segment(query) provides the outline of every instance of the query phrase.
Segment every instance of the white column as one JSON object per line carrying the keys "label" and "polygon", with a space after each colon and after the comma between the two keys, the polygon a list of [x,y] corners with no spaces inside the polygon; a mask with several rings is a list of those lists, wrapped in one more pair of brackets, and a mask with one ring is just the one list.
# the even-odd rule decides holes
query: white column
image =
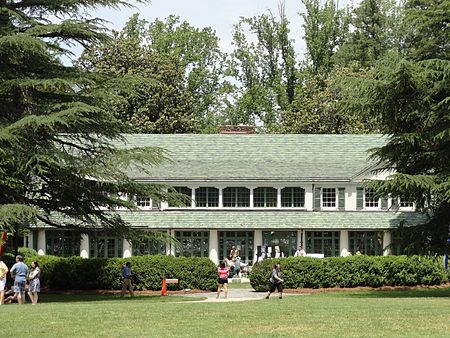
{"label": "white column", "polygon": [[218,237],[218,231],[216,230],[210,230],[209,235],[209,257],[214,264],[218,265],[219,263],[219,256]]}
{"label": "white column", "polygon": [[123,239],[123,249],[122,256],[123,258],[127,258],[132,256],[132,243],[125,239]]}
{"label": "white column", "polygon": [[253,194],[254,190],[253,188],[249,188],[250,190],[250,208],[253,208],[254,206],[254,196]]}
{"label": "white column", "polygon": [[348,231],[346,230],[341,230],[340,233],[340,256],[346,257],[347,255],[348,257],[349,249],[349,240]]}
{"label": "white column", "polygon": [[301,246],[302,245],[302,241],[304,242],[302,238],[303,234],[303,231],[301,230],[297,230],[297,248]]}
{"label": "white column", "polygon": [[305,191],[305,209],[308,210],[313,210],[313,194],[312,185],[307,185],[304,187]]}
{"label": "white column", "polygon": [[262,230],[255,230],[254,233],[254,253],[253,264],[255,264],[257,260],[257,247],[262,245],[263,243],[262,234]]}
{"label": "white column", "polygon": [[43,229],[39,229],[38,232],[37,249],[38,255],[45,255],[46,253],[46,241],[45,230]]}
{"label": "white column", "polygon": [[282,190],[281,188],[277,188],[277,208],[281,208],[281,190]]}
{"label": "white column", "polygon": [[391,232],[389,231],[384,231],[383,234],[383,256],[386,256],[391,255],[391,246],[390,248],[392,238],[391,237]]}
{"label": "white column", "polygon": [[219,196],[218,207],[221,208],[223,207],[223,188],[219,188]]}
{"label": "white column", "polygon": [[33,249],[33,230],[31,230],[27,237],[27,246],[29,249]]}
{"label": "white column", "polygon": [[87,234],[83,234],[81,235],[80,246],[80,256],[83,258],[89,258],[89,237]]}
{"label": "white column", "polygon": [[191,207],[194,208],[196,207],[196,202],[195,204],[196,199],[195,195],[195,191],[197,187],[192,187],[191,190]]}
{"label": "white column", "polygon": [[[176,254],[176,252],[174,244],[171,244],[166,246],[166,254],[171,256],[175,256]],[[168,234],[172,237],[175,238],[175,230],[168,230]]]}

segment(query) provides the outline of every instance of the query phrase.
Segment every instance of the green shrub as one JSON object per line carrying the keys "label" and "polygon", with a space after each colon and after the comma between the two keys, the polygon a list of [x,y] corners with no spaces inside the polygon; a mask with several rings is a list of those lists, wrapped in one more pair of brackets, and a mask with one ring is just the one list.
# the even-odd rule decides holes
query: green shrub
{"label": "green shrub", "polygon": [[124,259],[120,258],[102,259],[98,258],[86,259],[79,257],[71,257],[67,258],[51,256],[26,257],[25,262],[29,267],[32,260],[37,260],[41,268],[41,284],[51,289],[70,290],[117,289],[121,289],[121,268],[128,260],[132,265],[132,279],[136,290],[160,290],[163,274],[168,278],[179,278],[179,285],[169,285],[169,289],[193,289],[212,290],[217,288],[217,267],[207,258],[191,258],[156,255],[154,256],[137,256]]}
{"label": "green shrub", "polygon": [[385,257],[361,256],[337,257],[320,259],[307,257],[294,257],[264,260],[254,266],[250,274],[250,281],[253,288],[258,291],[267,291],[269,278],[274,264],[279,262],[281,265],[285,288],[319,288],[342,287],[352,287],[363,286],[378,287],[386,285],[392,286],[433,285],[441,284],[448,281],[448,276],[443,268],[442,261],[438,258],[422,256],[389,256]]}

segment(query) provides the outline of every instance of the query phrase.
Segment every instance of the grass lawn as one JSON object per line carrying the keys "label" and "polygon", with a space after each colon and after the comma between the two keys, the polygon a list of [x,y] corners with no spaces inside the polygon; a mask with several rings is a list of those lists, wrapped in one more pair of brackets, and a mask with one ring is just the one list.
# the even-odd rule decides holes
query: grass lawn
{"label": "grass lawn", "polygon": [[42,295],[42,302],[36,306],[27,305],[23,306],[11,305],[0,306],[2,337],[186,337],[232,337],[236,336],[257,337],[261,336],[322,337],[450,337],[450,289],[420,289],[422,290],[392,291],[337,292],[284,297],[281,301],[275,297],[269,300],[259,300],[239,302],[202,302],[184,301],[186,297],[171,296],[167,297],[151,296],[138,296],[133,299],[121,299],[113,295]]}

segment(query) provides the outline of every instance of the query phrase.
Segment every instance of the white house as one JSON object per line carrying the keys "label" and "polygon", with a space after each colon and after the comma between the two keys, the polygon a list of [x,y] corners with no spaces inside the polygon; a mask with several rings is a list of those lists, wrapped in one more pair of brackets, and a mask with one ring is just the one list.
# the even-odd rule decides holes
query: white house
{"label": "white house", "polygon": [[153,253],[193,256],[207,256],[216,263],[228,255],[231,245],[237,246],[244,261],[250,264],[254,263],[259,247],[279,245],[286,256],[292,255],[300,244],[307,252],[332,256],[346,255],[357,251],[369,255],[388,255],[400,249],[395,245],[398,234],[396,230],[399,225],[410,226],[426,221],[426,216],[414,211],[414,204],[399,197],[374,198],[372,192],[362,187],[362,181],[368,178],[385,179],[386,173],[374,174],[375,163],[369,159],[369,150],[383,145],[386,139],[381,135],[325,135],[239,134],[176,134],[164,135],[130,134],[126,136],[127,147],[158,146],[168,150],[171,160],[151,170],[151,176],[131,169],[130,174],[136,181],[169,184],[190,197],[192,202],[184,207],[172,207],[165,202],[137,198],[138,211],[118,211],[132,227],[166,232],[176,237],[183,244],[179,253],[174,247],[150,244],[133,247],[128,241],[99,234],[95,236],[82,236],[81,241],[69,232],[38,228],[29,236],[28,244],[42,254],[48,254],[114,257]]}

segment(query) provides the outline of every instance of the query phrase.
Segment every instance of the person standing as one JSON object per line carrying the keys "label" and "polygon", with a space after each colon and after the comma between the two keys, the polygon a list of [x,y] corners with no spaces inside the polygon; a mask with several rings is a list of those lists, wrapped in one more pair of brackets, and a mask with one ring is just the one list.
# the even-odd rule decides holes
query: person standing
{"label": "person standing", "polygon": [[282,300],[282,293],[283,289],[282,284],[284,281],[281,277],[281,265],[278,263],[276,263],[273,270],[272,271],[271,276],[269,280],[269,284],[270,284],[268,293],[266,297],[264,298],[269,299],[270,295],[276,290],[278,290],[280,300],[281,298]]}
{"label": "person standing", "polygon": [[6,286],[7,274],[9,270],[5,263],[4,264],[3,259],[0,255],[0,305],[4,304],[5,288]]}
{"label": "person standing", "polygon": [[40,270],[39,265],[37,261],[33,261],[31,264],[31,268],[32,268],[28,276],[30,285],[29,284],[29,289],[28,294],[31,300],[32,304],[32,305],[36,305],[38,301],[38,292],[40,292]]}
{"label": "person standing", "polygon": [[303,246],[299,246],[296,252],[295,251],[294,257],[304,257],[306,256],[306,252],[305,251],[302,247]]}
{"label": "person standing", "polygon": [[11,275],[14,279],[14,292],[17,297],[19,304],[24,304],[25,298],[25,287],[27,275],[29,270],[27,266],[23,262],[23,257],[20,255],[16,255],[16,262],[13,266],[10,271]]}
{"label": "person standing", "polygon": [[219,298],[222,287],[224,288],[225,296],[224,298],[227,299],[228,291],[228,283],[229,267],[226,267],[225,263],[223,262],[219,265],[218,272],[218,276],[219,274],[218,282],[218,286],[216,299],[218,299]]}
{"label": "person standing", "polygon": [[121,296],[123,297],[127,289],[132,297],[134,295],[132,282],[131,279],[131,264],[130,262],[126,262],[126,263],[122,268],[122,277],[123,279]]}

